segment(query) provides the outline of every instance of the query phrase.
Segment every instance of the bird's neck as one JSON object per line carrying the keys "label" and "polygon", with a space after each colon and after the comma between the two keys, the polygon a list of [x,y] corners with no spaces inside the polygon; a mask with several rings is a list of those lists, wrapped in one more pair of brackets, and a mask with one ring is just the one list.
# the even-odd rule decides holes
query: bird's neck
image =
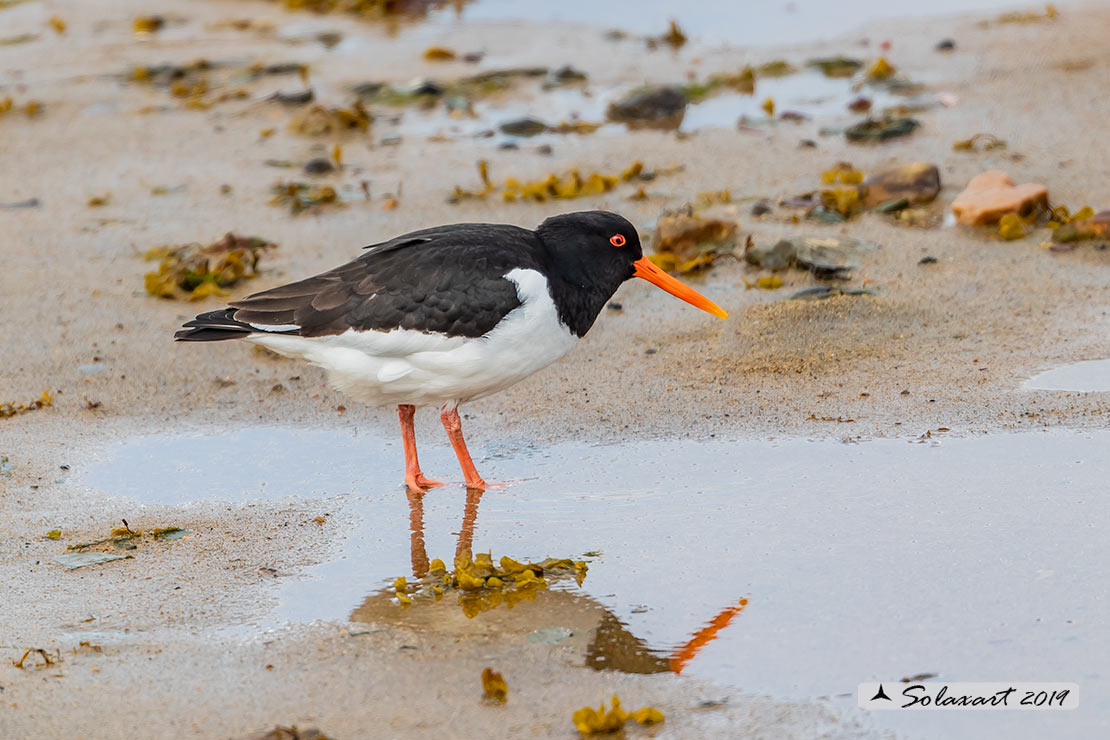
{"label": "bird's neck", "polygon": [[600,285],[594,280],[589,279],[585,270],[585,266],[576,264],[574,260],[564,262],[549,274],[551,296],[559,314],[559,320],[576,335],[582,337],[589,330],[609,299],[615,291],[615,287]]}

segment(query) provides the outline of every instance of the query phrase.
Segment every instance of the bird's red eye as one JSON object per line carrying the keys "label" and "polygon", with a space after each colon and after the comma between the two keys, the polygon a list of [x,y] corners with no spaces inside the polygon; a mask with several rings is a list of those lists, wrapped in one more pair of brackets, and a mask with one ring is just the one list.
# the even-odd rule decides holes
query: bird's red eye
{"label": "bird's red eye", "polygon": [[616,234],[611,236],[609,241],[613,246],[617,247],[621,247],[625,245],[626,241],[625,237],[620,234]]}

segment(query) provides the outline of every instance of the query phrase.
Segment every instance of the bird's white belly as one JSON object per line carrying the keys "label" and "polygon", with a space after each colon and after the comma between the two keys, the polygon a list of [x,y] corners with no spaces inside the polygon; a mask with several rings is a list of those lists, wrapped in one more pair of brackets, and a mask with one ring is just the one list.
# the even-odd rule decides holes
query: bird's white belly
{"label": "bird's white belly", "polygon": [[302,358],[327,370],[332,385],[356,399],[370,403],[432,405],[473,400],[506,388],[559,359],[575,345],[579,338],[560,322],[545,279],[538,271],[514,269],[504,277],[515,284],[521,305],[509,313],[491,332],[479,338],[453,337],[434,333],[397,329],[387,332],[350,330],[335,336],[305,337],[256,333],[246,339],[287,356]]}

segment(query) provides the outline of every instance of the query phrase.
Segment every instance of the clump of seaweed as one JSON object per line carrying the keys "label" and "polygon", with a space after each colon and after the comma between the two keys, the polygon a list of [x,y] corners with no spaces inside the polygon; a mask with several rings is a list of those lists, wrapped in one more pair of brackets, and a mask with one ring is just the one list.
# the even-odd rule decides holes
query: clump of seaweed
{"label": "clump of seaweed", "polygon": [[[289,10],[311,11],[318,14],[341,13],[352,15],[365,20],[385,20],[406,17],[418,18],[425,15],[430,11],[448,4],[448,0],[270,0],[279,3]],[[468,0],[451,0],[452,6],[461,7]]]}
{"label": "clump of seaweed", "polygon": [[34,118],[38,116],[43,112],[44,108],[43,104],[39,101],[35,100],[30,100],[18,106],[10,96],[0,97],[0,117],[13,112],[20,111],[24,113],[28,118]]}
{"label": "clump of seaweed", "polygon": [[953,143],[953,150],[958,151],[981,152],[999,149],[1005,149],[1007,146],[1007,142],[989,133],[978,133],[967,139],[963,140],[959,140]]}
{"label": "clump of seaweed", "polygon": [[221,239],[209,245],[194,244],[155,247],[144,253],[144,260],[159,262],[158,270],[145,274],[145,287],[148,293],[157,297],[173,299],[184,296],[196,300],[212,295],[226,295],[226,289],[243,280],[258,276],[258,264],[263,254],[278,245],[258,237],[244,237],[229,232]]}
{"label": "clump of seaweed", "polygon": [[246,85],[270,76],[299,75],[302,81],[307,81],[308,70],[305,64],[293,62],[266,64],[259,62],[248,65],[234,62],[211,61],[203,58],[184,64],[138,65],[119,75],[123,81],[148,85],[165,90],[186,109],[206,110],[219,103],[250,98],[251,93]]}
{"label": "clump of seaweed", "polygon": [[458,593],[458,602],[465,615],[470,618],[503,604],[509,608],[522,601],[534,600],[538,592],[547,588],[549,577],[572,576],[580,586],[589,568],[584,561],[548,558],[538,563],[523,563],[506,556],[494,564],[491,553],[479,553],[473,559],[468,555],[456,556],[454,571],[448,571],[443,561],[437,558],[431,561],[427,576],[410,585],[403,576],[395,580],[393,587],[397,601],[403,607],[410,607],[416,599],[438,601],[451,592]]}
{"label": "clump of seaweed", "polygon": [[181,539],[189,534],[189,531],[177,526],[170,526],[162,528],[154,528],[145,532],[141,529],[135,530],[131,529],[126,519],[122,519],[123,526],[112,529],[109,536],[98,540],[67,545],[66,552],[79,552],[121,550],[131,550],[136,549],[136,544],[144,541],[144,533],[147,541],[153,540],[162,541]]}
{"label": "clump of seaweed", "polygon": [[521,81],[541,79],[545,89],[583,83],[586,79],[586,74],[567,65],[556,69],[538,66],[491,70],[449,81],[439,81],[431,79],[421,79],[402,85],[392,85],[381,82],[363,82],[350,89],[366,103],[391,106],[405,106],[410,105],[433,107],[441,101],[452,110],[467,110],[473,101],[508,91]]}
{"label": "clump of seaweed", "polygon": [[6,418],[15,416],[47,407],[52,406],[53,396],[49,390],[44,390],[39,398],[27,403],[8,402],[0,403],[0,418]]}
{"label": "clump of seaweed", "polygon": [[654,253],[647,258],[661,269],[670,272],[687,273],[709,267],[722,255],[731,254],[737,245],[737,224],[733,221],[694,216],[691,208],[674,215],[665,215],[659,219],[653,238]]}
{"label": "clump of seaweed", "polygon": [[567,199],[596,195],[611,191],[622,183],[653,180],[661,174],[669,173],[647,170],[641,161],[636,161],[622,172],[613,174],[593,172],[583,176],[577,168],[564,173],[550,173],[544,177],[531,180],[523,180],[508,177],[501,186],[497,184],[490,178],[487,161],[481,159],[478,163],[479,175],[483,185],[480,190],[472,191],[456,186],[447,202],[456,203],[469,199],[482,199],[492,194],[499,193],[505,202],[532,201],[543,202],[548,200]]}
{"label": "clump of seaweed", "polygon": [[486,667],[481,674],[481,680],[484,698],[488,701],[495,703],[506,703],[508,695],[508,688],[507,683],[500,673],[493,671],[491,667]]}
{"label": "clump of seaweed", "polygon": [[[1035,11],[1015,11],[1002,14],[993,22],[999,24],[1024,24],[1054,21],[1059,18],[1059,11],[1053,3],[1046,3],[1044,7],[1044,12],[1040,13]],[[986,27],[990,25],[990,21],[980,21],[979,27]]]}
{"label": "clump of seaweed", "polygon": [[612,695],[611,700],[611,708],[607,711],[603,702],[597,710],[589,706],[583,707],[573,713],[572,720],[577,730],[584,735],[607,734],[616,733],[622,730],[627,721],[631,720],[639,724],[652,725],[664,722],[664,715],[658,709],[651,707],[644,707],[631,713],[624,711],[617,695]]}
{"label": "clump of seaweed", "polygon": [[666,32],[657,37],[650,37],[645,40],[649,49],[653,49],[661,45],[666,45],[676,50],[682,47],[687,42],[688,38],[679,26],[676,20],[671,19]]}
{"label": "clump of seaweed", "polygon": [[349,107],[314,105],[297,114],[290,122],[289,131],[306,136],[321,136],[334,135],[354,131],[366,131],[374,119],[361,100],[355,100]]}
{"label": "clump of seaweed", "polygon": [[755,68],[749,65],[734,73],[724,73],[711,75],[703,81],[690,83],[681,87],[689,102],[699,102],[718,93],[726,91],[732,91],[750,95],[755,92],[757,74]]}
{"label": "clump of seaweed", "polygon": [[292,214],[296,215],[308,210],[318,212],[326,207],[341,207],[345,205],[339,198],[338,193],[332,185],[317,185],[301,182],[280,182],[271,187],[273,197],[270,204],[279,205],[288,205]]}

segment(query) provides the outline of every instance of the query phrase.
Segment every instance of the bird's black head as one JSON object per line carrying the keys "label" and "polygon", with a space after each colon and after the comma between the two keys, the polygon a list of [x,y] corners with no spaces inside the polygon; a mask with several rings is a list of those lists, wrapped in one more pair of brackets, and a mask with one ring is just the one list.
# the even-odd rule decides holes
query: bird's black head
{"label": "bird's black head", "polygon": [[552,296],[564,324],[579,336],[584,336],[608,300],[623,282],[633,277],[641,277],[684,300],[723,318],[727,314],[710,301],[659,269],[645,258],[636,228],[624,217],[608,211],[585,211],[549,217],[537,228],[536,233],[546,248],[549,261],[548,267]]}
{"label": "bird's black head", "polygon": [[585,211],[554,216],[544,221],[536,231],[547,252],[550,289],[562,322],[578,336],[584,336],[608,300],[622,283],[634,276],[636,261],[642,258],[642,249],[637,231],[628,220],[617,214],[604,211]]}
{"label": "bird's black head", "polygon": [[635,263],[643,254],[637,230],[628,220],[617,214],[605,211],[583,211],[555,216],[544,221],[537,229],[537,233],[546,246],[555,269],[571,283],[583,287],[594,285],[608,289],[610,296],[621,283],[633,276]]}

